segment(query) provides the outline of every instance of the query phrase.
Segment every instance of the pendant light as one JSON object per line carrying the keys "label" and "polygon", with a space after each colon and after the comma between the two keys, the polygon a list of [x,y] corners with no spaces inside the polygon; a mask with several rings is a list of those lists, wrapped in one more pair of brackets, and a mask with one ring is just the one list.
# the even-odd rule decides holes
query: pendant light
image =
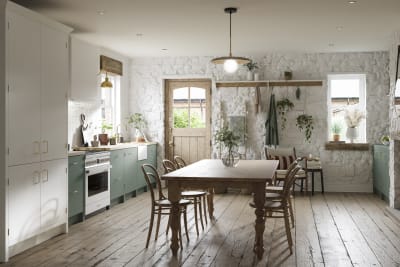
{"label": "pendant light", "polygon": [[101,83],[101,87],[104,88],[112,88],[113,86],[113,85],[109,80],[107,73],[106,71],[106,76],[104,81]]}
{"label": "pendant light", "polygon": [[229,73],[233,73],[238,69],[238,65],[241,64],[246,64],[250,62],[250,59],[242,57],[236,57],[232,56],[232,47],[231,43],[232,35],[232,24],[231,19],[232,13],[236,13],[237,12],[237,8],[233,7],[229,7],[224,9],[225,13],[229,14],[230,21],[229,26],[230,24],[230,44],[229,42],[230,47],[229,56],[227,57],[220,57],[212,59],[211,62],[215,64],[223,64],[225,72]]}

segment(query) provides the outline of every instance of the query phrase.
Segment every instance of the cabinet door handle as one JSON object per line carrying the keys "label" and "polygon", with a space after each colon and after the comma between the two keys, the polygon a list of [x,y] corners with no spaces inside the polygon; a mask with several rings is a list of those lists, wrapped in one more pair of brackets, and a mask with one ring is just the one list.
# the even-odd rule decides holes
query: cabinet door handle
{"label": "cabinet door handle", "polygon": [[73,165],[78,165],[78,162],[73,162]]}
{"label": "cabinet door handle", "polygon": [[38,184],[40,181],[40,173],[37,171],[36,170],[33,174],[33,184]]}
{"label": "cabinet door handle", "polygon": [[75,194],[79,192],[80,191],[76,190],[72,192]]}
{"label": "cabinet door handle", "polygon": [[40,142],[38,141],[34,141],[33,144],[33,152],[35,155],[40,154]]}
{"label": "cabinet door handle", "polygon": [[42,145],[44,146],[44,150],[43,148],[42,151],[43,154],[48,153],[48,141],[44,140],[43,142],[42,140]]}
{"label": "cabinet door handle", "polygon": [[42,170],[41,174],[41,178],[43,183],[48,182],[48,170],[46,169],[44,170]]}

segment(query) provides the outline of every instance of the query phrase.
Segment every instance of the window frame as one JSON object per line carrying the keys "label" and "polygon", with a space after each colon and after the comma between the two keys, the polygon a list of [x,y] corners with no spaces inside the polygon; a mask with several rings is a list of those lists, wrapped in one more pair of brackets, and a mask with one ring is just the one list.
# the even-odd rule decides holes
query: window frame
{"label": "window frame", "polygon": [[[331,129],[332,123],[332,117],[333,109],[332,111],[331,82],[333,80],[352,80],[356,79],[359,80],[359,109],[363,110],[367,116],[367,108],[366,100],[367,90],[366,83],[367,77],[366,73],[356,72],[358,73],[329,73],[327,76],[327,92],[328,110],[327,119],[328,123],[327,134],[327,140],[332,141],[333,137]],[[357,143],[367,143],[367,118],[361,121],[359,129],[360,131],[360,140],[362,140]],[[345,136],[344,140],[348,141]],[[347,130],[347,126],[345,124],[346,128]],[[345,131],[343,134],[345,135]]]}
{"label": "window frame", "polygon": [[[121,134],[121,133],[117,131],[121,131],[120,127],[121,123],[121,78],[122,76],[110,73],[107,73],[108,78],[109,78],[113,85],[113,87],[111,88],[101,88],[100,86],[101,112],[101,118],[102,122],[104,120],[103,115],[103,108],[105,108],[105,104],[103,101],[103,91],[106,90],[112,90],[111,99],[111,107],[112,111],[111,118],[111,122],[113,127],[112,132],[111,134],[115,133],[116,134]],[[103,73],[101,75],[101,81],[105,81],[104,80],[107,74]]]}

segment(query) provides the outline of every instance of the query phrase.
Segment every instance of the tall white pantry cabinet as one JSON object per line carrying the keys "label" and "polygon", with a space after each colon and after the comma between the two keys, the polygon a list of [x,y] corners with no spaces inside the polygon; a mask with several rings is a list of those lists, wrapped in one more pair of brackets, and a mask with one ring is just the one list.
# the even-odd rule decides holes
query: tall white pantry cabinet
{"label": "tall white pantry cabinet", "polygon": [[67,206],[68,200],[67,165],[67,96],[69,85],[69,35],[72,29],[59,23],[55,22],[11,2],[7,2],[6,9],[6,31],[5,35],[6,53],[6,109],[7,178],[6,218],[7,232],[4,248],[5,260],[11,256],[67,230]]}

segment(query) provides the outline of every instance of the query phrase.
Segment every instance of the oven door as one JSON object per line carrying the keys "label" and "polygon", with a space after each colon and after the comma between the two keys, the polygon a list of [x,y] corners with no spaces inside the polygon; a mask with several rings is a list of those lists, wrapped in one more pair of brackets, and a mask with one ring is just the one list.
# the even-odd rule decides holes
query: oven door
{"label": "oven door", "polygon": [[86,176],[85,175],[86,188],[85,192],[86,202],[86,215],[96,210],[110,205],[110,178],[109,174],[110,166],[109,164],[101,164],[103,165],[90,166],[85,168]]}

